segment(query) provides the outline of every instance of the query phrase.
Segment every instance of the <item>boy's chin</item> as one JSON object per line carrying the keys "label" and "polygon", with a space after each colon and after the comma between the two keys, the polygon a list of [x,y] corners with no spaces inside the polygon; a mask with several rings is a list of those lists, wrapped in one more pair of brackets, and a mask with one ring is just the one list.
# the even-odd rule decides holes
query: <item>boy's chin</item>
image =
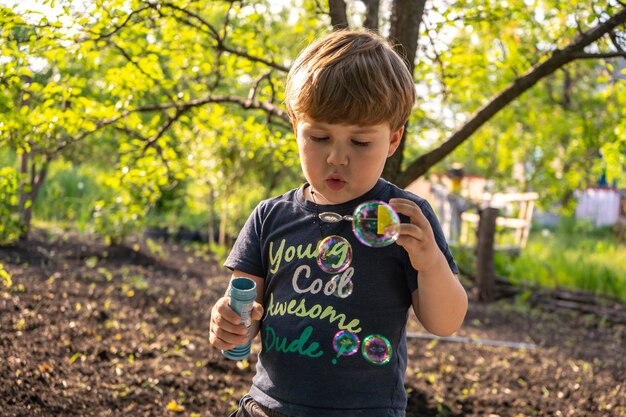
{"label": "boy's chin", "polygon": [[342,192],[338,193],[329,193],[326,200],[326,204],[331,205],[337,205],[346,203],[359,197],[366,193],[359,193]]}

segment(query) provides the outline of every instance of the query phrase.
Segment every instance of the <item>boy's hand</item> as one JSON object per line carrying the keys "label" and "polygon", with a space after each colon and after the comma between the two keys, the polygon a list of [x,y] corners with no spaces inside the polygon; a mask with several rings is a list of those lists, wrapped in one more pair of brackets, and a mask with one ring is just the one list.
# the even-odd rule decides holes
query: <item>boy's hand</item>
{"label": "boy's hand", "polygon": [[399,198],[394,198],[389,201],[390,206],[398,213],[410,217],[410,223],[403,223],[400,225],[399,236],[396,242],[406,250],[409,255],[412,266],[418,271],[427,271],[433,267],[436,267],[442,260],[443,254],[437,244],[434,235],[431,225],[417,204],[410,200]]}
{"label": "boy's hand", "polygon": [[[209,344],[217,349],[228,350],[233,348],[237,345],[246,343],[248,340],[248,330],[244,324],[242,324],[240,316],[229,306],[230,299],[227,295],[218,300],[211,310],[211,317],[209,329]],[[263,306],[255,301],[251,315],[253,322],[261,319],[263,315]]]}

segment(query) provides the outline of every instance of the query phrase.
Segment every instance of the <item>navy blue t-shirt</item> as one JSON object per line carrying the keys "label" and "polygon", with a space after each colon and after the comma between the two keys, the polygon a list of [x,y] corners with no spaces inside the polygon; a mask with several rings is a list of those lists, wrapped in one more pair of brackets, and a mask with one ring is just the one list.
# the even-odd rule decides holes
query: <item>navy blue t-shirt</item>
{"label": "navy blue t-shirt", "polygon": [[[262,405],[293,417],[384,416],[404,416],[407,402],[404,384],[407,357],[406,340],[406,326],[412,293],[418,286],[417,273],[412,267],[407,252],[397,244],[379,248],[365,246],[353,235],[351,222],[326,223],[319,220],[318,213],[328,211],[349,216],[360,203],[371,200],[387,201],[398,196],[415,201],[431,224],[437,242],[454,273],[458,271],[433,210],[426,201],[381,179],[372,190],[357,199],[338,205],[318,205],[304,199],[303,192],[308,184],[277,197],[261,202],[251,214],[236,241],[224,266],[263,278],[265,285],[263,299],[265,311],[260,330],[262,346],[250,395]],[[316,262],[318,241],[329,235],[338,235],[348,240],[352,251],[352,260],[349,267],[340,273],[327,273]],[[410,221],[402,216],[402,222]]]}

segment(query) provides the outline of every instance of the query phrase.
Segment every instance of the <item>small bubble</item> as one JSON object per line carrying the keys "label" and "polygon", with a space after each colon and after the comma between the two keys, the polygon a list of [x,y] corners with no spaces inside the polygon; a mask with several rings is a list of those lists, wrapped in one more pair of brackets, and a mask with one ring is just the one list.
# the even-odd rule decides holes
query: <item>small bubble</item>
{"label": "small bubble", "polygon": [[344,330],[339,332],[334,336],[333,341],[333,347],[337,354],[337,358],[333,359],[331,363],[336,364],[337,360],[340,356],[349,356],[355,354],[358,350],[360,341],[357,335],[348,331]]}
{"label": "small bubble", "polygon": [[344,330],[337,333],[334,337],[333,342],[333,346],[336,352],[342,355],[347,356],[351,355],[357,352],[360,342],[358,336],[355,334],[345,330]]}
{"label": "small bubble", "polygon": [[364,340],[361,348],[363,356],[367,361],[373,364],[380,365],[387,364],[391,358],[391,344],[386,337],[379,335],[369,335]]}
{"label": "small bubble", "polygon": [[329,273],[338,273],[343,271],[349,267],[352,257],[352,248],[349,242],[344,237],[333,235],[325,238],[319,242],[318,249],[317,263],[322,270]]}

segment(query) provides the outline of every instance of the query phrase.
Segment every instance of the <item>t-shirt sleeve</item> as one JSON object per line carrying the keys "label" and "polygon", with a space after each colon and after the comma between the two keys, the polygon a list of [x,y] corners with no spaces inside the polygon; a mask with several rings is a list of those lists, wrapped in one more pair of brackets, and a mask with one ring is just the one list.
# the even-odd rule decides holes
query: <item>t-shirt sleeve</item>
{"label": "t-shirt sleeve", "polygon": [[265,270],[263,260],[261,235],[262,225],[262,209],[260,204],[253,210],[240,232],[224,264],[228,268],[232,270],[238,270],[263,278],[265,277]]}
{"label": "t-shirt sleeve", "polygon": [[423,213],[430,223],[438,246],[443,253],[453,273],[458,274],[459,272],[458,267],[455,262],[439,221],[430,204],[425,200],[423,200],[418,204]]}
{"label": "t-shirt sleeve", "polygon": [[[453,273],[458,275],[458,269],[446,240],[440,223],[434,211],[429,203],[423,199],[413,200],[416,202],[431,225],[436,242],[446,259]],[[408,257],[407,258],[407,284],[411,293],[415,291],[418,287],[419,280],[418,277],[418,273],[412,266]]]}

